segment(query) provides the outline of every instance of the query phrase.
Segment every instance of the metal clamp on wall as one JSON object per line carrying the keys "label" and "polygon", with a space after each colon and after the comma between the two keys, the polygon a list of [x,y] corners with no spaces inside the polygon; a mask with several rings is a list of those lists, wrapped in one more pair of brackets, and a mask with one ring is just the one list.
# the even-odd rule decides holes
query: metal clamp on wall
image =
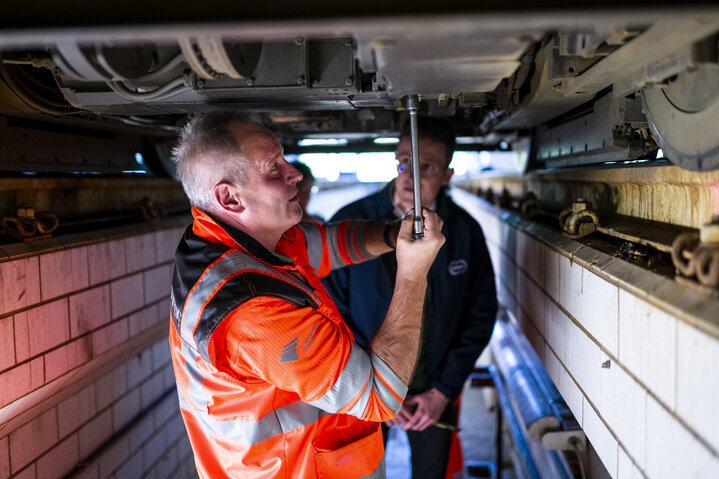
{"label": "metal clamp on wall", "polygon": [[559,215],[559,222],[562,229],[563,236],[573,239],[582,238],[596,231],[599,221],[597,213],[592,208],[592,204],[585,198],[578,198],[570,207],[561,211]]}
{"label": "metal clamp on wall", "polygon": [[719,288],[719,217],[714,217],[711,223],[703,225],[699,232],[688,232],[680,235],[673,241],[671,253],[673,264],[682,275],[688,277],[696,277],[700,284],[712,288]]}
{"label": "metal clamp on wall", "polygon": [[29,207],[20,207],[17,211],[17,216],[6,216],[0,217],[0,235],[6,234],[16,239],[27,242],[42,239],[46,239],[50,237],[52,232],[58,227],[59,221],[56,215],[48,211],[39,212],[36,216],[33,208]]}

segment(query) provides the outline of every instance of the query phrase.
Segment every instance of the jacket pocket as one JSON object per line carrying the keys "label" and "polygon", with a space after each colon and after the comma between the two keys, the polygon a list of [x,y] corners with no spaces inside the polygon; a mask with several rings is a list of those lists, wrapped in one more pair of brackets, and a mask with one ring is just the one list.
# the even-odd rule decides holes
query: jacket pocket
{"label": "jacket pocket", "polygon": [[[318,447],[314,443],[316,471],[319,479],[357,479],[369,476],[376,472],[384,455],[384,447],[381,429],[378,423],[373,423],[374,427],[369,432],[365,431],[364,436],[338,448],[330,450]],[[383,472],[378,477],[385,477]]]}

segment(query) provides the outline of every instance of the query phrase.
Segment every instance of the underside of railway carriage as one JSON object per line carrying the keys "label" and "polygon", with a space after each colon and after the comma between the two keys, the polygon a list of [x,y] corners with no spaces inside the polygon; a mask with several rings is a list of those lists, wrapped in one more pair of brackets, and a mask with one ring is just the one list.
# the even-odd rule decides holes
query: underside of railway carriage
{"label": "underside of railway carriage", "polygon": [[[407,117],[407,97],[418,95],[419,114],[442,117],[455,127],[461,152],[506,152],[511,161],[488,161],[452,183],[452,196],[481,223],[493,262],[501,311],[493,341],[466,386],[462,427],[466,475],[478,477],[714,477],[719,474],[719,416],[714,405],[719,383],[712,369],[719,363],[719,9],[711,3],[592,2],[582,5],[559,2],[467,2],[451,0],[440,5],[419,1],[410,6],[367,1],[348,9],[332,2],[282,3],[268,13],[265,5],[203,4],[179,1],[169,8],[132,1],[98,7],[79,2],[21,4],[6,2],[0,13],[0,478],[109,477],[195,477],[192,456],[179,413],[166,339],[169,284],[175,244],[189,222],[189,208],[169,155],[178,131],[191,115],[206,111],[250,111],[277,134],[288,154],[393,152],[392,142]],[[477,440],[472,433],[490,426],[494,432]],[[491,455],[472,453],[478,441]],[[319,195],[338,186],[320,182]]]}

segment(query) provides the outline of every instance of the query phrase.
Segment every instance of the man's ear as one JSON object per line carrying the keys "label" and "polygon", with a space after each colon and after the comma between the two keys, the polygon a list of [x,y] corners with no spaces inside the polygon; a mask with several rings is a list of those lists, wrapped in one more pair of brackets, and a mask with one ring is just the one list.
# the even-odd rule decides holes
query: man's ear
{"label": "man's ear", "polygon": [[218,205],[224,210],[230,212],[239,213],[243,211],[244,207],[242,203],[238,188],[230,183],[224,182],[216,184],[213,190],[214,197]]}
{"label": "man's ear", "polygon": [[444,175],[445,175],[443,179],[442,186],[448,186],[451,178],[453,176],[454,170],[451,168],[447,168],[445,171]]}

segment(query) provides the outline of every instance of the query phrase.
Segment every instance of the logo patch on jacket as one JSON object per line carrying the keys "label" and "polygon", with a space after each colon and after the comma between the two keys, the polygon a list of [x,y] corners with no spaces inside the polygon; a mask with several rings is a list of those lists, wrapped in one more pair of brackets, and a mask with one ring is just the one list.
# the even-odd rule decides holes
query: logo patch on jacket
{"label": "logo patch on jacket", "polygon": [[449,275],[456,276],[460,275],[466,272],[468,265],[467,261],[463,259],[458,259],[460,260],[455,260],[449,263],[448,268]]}
{"label": "logo patch on jacket", "polygon": [[279,357],[279,362],[282,363],[296,361],[299,359],[297,353],[298,337],[296,337],[286,345],[284,347]]}

